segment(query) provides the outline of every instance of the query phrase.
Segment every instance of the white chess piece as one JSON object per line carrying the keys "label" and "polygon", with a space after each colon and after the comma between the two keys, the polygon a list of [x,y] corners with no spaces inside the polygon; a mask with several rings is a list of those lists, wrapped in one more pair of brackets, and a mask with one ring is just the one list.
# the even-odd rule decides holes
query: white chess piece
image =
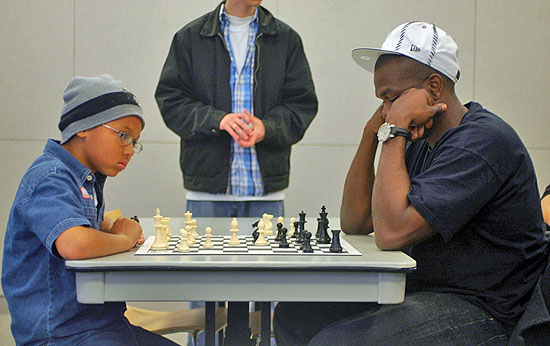
{"label": "white chess piece", "polygon": [[187,244],[190,246],[194,244],[195,240],[192,233],[192,226],[190,225],[186,225],[184,228],[185,231],[187,232],[188,236]]}
{"label": "white chess piece", "polygon": [[166,237],[167,241],[170,241],[172,235],[170,229],[170,217],[163,217],[162,219],[162,223],[166,228]]}
{"label": "white chess piece", "polygon": [[284,217],[280,216],[277,218],[277,223],[281,223],[284,227]]}
{"label": "white chess piece", "polygon": [[262,220],[260,220],[258,224],[258,237],[254,244],[257,245],[266,245],[268,244],[264,236],[265,232],[265,222]]}
{"label": "white chess piece", "polygon": [[265,213],[264,212],[263,217],[262,216],[265,226],[264,225],[265,235],[273,235],[273,225],[271,221],[271,220],[274,216],[270,214]]}
{"label": "white chess piece", "polygon": [[184,229],[180,229],[180,241],[177,248],[178,248],[179,251],[184,252],[189,252],[190,250],[190,249],[187,243],[188,239],[188,233]]}
{"label": "white chess piece", "polygon": [[152,245],[151,244],[151,249],[156,250],[168,249],[168,243],[166,239],[165,225],[164,227],[162,224],[162,216],[160,215],[160,211],[157,207],[156,214],[153,218],[154,219],[155,235],[155,239]]}
{"label": "white chess piece", "polygon": [[296,222],[296,218],[294,217],[293,216],[290,220],[290,228],[289,232],[287,236],[289,237],[293,235],[295,232],[295,228],[294,223]]}
{"label": "white chess piece", "polygon": [[211,240],[212,234],[212,228],[210,227],[206,227],[205,229],[206,239],[204,245],[203,243],[203,248],[213,248],[214,246],[214,245]]}
{"label": "white chess piece", "polygon": [[192,217],[192,213],[190,211],[186,211],[186,213],[184,213],[185,220],[183,221],[191,221]]}
{"label": "white chess piece", "polygon": [[192,228],[192,234],[194,239],[198,237],[199,236],[197,232],[197,221],[196,219],[192,219],[190,224]]}
{"label": "white chess piece", "polygon": [[230,245],[239,245],[240,243],[240,241],[237,234],[239,231],[238,226],[239,226],[238,222],[236,218],[233,218],[231,223],[231,227],[230,231],[232,232],[232,235],[228,243]]}

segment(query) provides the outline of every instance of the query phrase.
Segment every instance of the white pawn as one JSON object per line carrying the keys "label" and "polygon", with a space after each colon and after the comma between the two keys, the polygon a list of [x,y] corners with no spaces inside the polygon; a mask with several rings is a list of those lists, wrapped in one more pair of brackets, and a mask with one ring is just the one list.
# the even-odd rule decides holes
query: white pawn
{"label": "white pawn", "polygon": [[211,240],[212,234],[212,228],[210,227],[206,227],[205,229],[206,239],[204,245],[203,243],[203,248],[213,248],[214,246],[214,245]]}
{"label": "white pawn", "polygon": [[238,226],[239,226],[238,222],[236,218],[233,218],[232,222],[231,223],[231,227],[230,232],[231,230],[232,234],[231,238],[228,243],[230,245],[239,245],[240,243],[240,241],[237,234],[239,231]]}
{"label": "white pawn", "polygon": [[295,232],[295,228],[294,223],[296,222],[296,218],[294,217],[293,216],[290,220],[290,228],[289,232],[287,236],[289,237],[293,235]]}
{"label": "white pawn", "polygon": [[264,236],[265,232],[265,224],[263,220],[260,220],[258,224],[258,237],[254,244],[257,245],[266,245],[268,244]]}
{"label": "white pawn", "polygon": [[178,248],[179,251],[184,252],[189,252],[190,250],[190,249],[187,243],[188,239],[188,233],[184,229],[180,229],[180,241],[177,248]]}
{"label": "white pawn", "polygon": [[281,223],[284,227],[284,217],[280,216],[277,218],[277,223]]}

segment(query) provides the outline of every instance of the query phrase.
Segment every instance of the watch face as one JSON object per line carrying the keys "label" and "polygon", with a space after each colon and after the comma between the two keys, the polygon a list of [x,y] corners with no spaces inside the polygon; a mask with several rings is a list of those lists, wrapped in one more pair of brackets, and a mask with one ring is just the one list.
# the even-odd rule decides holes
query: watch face
{"label": "watch face", "polygon": [[391,129],[390,125],[391,124],[385,123],[381,125],[378,131],[377,137],[380,142],[385,142],[389,137],[391,133]]}

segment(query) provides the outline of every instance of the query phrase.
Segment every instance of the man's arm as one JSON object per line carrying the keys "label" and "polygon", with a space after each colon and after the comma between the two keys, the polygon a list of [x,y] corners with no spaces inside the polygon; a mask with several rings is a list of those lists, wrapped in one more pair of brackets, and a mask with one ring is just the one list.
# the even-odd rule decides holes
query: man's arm
{"label": "man's arm", "polygon": [[[405,163],[405,151],[406,139],[400,135],[382,144],[377,175],[374,183],[372,204],[373,224],[376,231],[376,243],[379,248],[389,250],[400,249],[420,241],[435,234],[434,230],[410,203],[407,196],[411,186],[410,180]],[[386,118],[387,122],[402,128],[410,128],[411,123],[422,124],[429,122],[437,112],[444,110],[445,105],[440,104],[432,106],[428,104],[429,94],[423,89],[411,89],[400,96],[391,106]]]}
{"label": "man's arm", "polygon": [[349,169],[345,182],[340,213],[340,218],[342,230],[349,234],[367,234],[373,231],[371,208],[372,192],[374,180],[374,161],[378,144],[377,135],[377,130],[384,121],[382,117],[382,106],[380,106],[368,122],[364,129],[362,138],[354,158]]}
{"label": "man's arm", "polygon": [[128,218],[119,218],[113,223],[111,228],[108,232],[96,230],[89,227],[79,226],[71,227],[59,235],[55,242],[55,246],[60,256],[65,259],[71,260],[92,258],[109,255],[125,251],[133,247],[138,241],[142,234],[142,229],[138,223]]}

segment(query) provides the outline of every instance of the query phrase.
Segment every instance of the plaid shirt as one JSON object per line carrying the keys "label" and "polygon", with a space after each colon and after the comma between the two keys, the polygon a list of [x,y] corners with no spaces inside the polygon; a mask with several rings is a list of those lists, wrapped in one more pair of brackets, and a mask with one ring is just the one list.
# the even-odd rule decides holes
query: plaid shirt
{"label": "plaid shirt", "polygon": [[[234,55],[230,39],[230,23],[223,6],[220,12],[220,21],[224,36],[231,58],[231,66],[230,87],[232,91],[232,113],[241,113],[246,109],[252,114],[254,114],[253,103],[253,95],[255,44],[255,40],[258,27],[258,11],[256,10],[252,22],[251,20],[248,36],[248,44],[246,57],[244,65],[241,71],[238,70],[235,62]],[[263,184],[258,163],[255,147],[245,148],[238,146],[234,139],[232,140],[231,157],[231,166],[229,180],[227,190],[227,194],[239,196],[260,196],[264,195],[263,188]]]}

